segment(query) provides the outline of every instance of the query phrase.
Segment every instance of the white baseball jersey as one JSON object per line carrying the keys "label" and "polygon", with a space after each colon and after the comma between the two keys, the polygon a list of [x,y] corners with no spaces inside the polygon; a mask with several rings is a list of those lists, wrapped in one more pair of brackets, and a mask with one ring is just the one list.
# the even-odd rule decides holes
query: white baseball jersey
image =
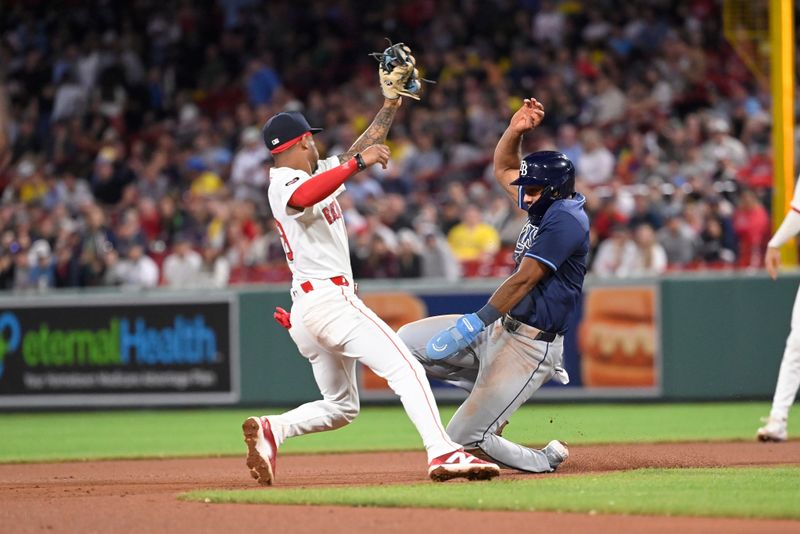
{"label": "white baseball jersey", "polygon": [[[344,276],[352,280],[348,238],[341,210],[336,197],[345,190],[344,184],[327,198],[302,211],[298,211],[288,206],[291,196],[300,186],[312,177],[304,171],[285,167],[270,169],[270,181],[268,191],[269,204],[275,218],[289,266],[295,280],[326,279],[337,276]],[[338,157],[334,156],[318,162],[317,174],[327,171],[339,165]]]}
{"label": "white baseball jersey", "polygon": [[776,248],[781,247],[800,232],[800,177],[795,186],[793,198],[790,204],[790,209],[778,229],[769,242],[767,246]]}

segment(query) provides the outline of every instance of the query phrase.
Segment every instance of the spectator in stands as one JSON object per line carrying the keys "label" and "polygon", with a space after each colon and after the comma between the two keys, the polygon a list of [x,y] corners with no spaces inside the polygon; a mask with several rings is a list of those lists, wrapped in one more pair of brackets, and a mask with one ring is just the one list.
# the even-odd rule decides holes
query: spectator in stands
{"label": "spectator in stands", "polygon": [[380,235],[376,233],[371,235],[369,246],[366,256],[359,261],[357,269],[359,277],[368,278],[391,279],[400,277],[400,267],[397,257]]}
{"label": "spectator in stands", "polygon": [[617,272],[618,275],[623,277],[632,276],[653,276],[661,274],[667,269],[667,258],[666,253],[663,248],[656,239],[656,235],[653,228],[648,223],[641,223],[634,230],[635,254],[631,257],[625,257],[627,261],[622,264]]}
{"label": "spectator in stands", "polygon": [[763,257],[770,231],[770,222],[768,213],[754,191],[749,189],[744,189],[740,194],[738,205],[733,216],[733,223],[739,244],[739,258],[738,265],[742,267],[759,267],[763,265]]}
{"label": "spectator in stands", "polygon": [[636,246],[631,237],[630,229],[627,224],[620,222],[616,222],[612,227],[610,236],[599,244],[597,251],[592,262],[591,272],[601,277],[620,276],[626,265],[631,264],[636,253]]}
{"label": "spectator in stands", "polygon": [[192,249],[192,243],[190,239],[187,235],[179,235],[175,241],[173,252],[166,257],[163,264],[163,279],[166,286],[173,288],[186,288],[194,286],[203,263],[202,256]]}
{"label": "spectator in stands", "polygon": [[[277,109],[301,109],[326,129],[317,136],[320,150],[350,143],[375,95],[362,78],[374,75],[375,63],[347,35],[372,37],[366,22],[376,17],[403,28],[427,77],[439,82],[425,87],[422,100],[402,109],[389,140],[394,155],[390,169],[371,175],[378,187],[348,184],[359,199],[344,209],[352,239],[362,231],[369,251],[376,218],[390,230],[379,235],[396,254],[396,233],[422,212],[432,234],[448,235],[471,203],[486,211],[492,198],[473,194],[488,183],[484,171],[512,97],[536,85],[548,109],[547,127],[525,142],[524,152],[557,146],[575,162],[599,247],[621,216],[659,226],[648,214],[663,212],[663,202],[654,194],[639,204],[632,194],[638,185],[661,188],[697,235],[706,231],[706,203],[722,227],[723,251],[737,251],[738,238],[730,218],[708,197],[733,194],[742,183],[767,197],[772,172],[762,94],[718,32],[719,3],[707,2],[708,16],[685,18],[684,9],[663,1],[641,12],[631,4],[612,11],[548,0],[521,3],[512,14],[505,4],[486,10],[479,1],[466,10],[427,12],[411,25],[401,12],[384,12],[382,5],[340,0],[341,11],[314,10],[286,0],[234,2],[220,10],[217,2],[186,4],[177,13],[167,4],[86,1],[67,9],[53,5],[50,20],[31,31],[30,21],[38,20],[37,3],[15,3],[10,17],[0,17],[0,58],[4,72],[0,92],[0,234],[8,231],[25,251],[40,235],[51,242],[58,267],[56,285],[67,283],[69,265],[79,264],[79,285],[97,285],[103,282],[107,252],[119,249],[114,231],[123,233],[129,209],[137,210],[147,251],[171,250],[176,234],[189,233],[196,244],[212,239],[233,265],[255,271],[274,270],[260,240],[275,233],[255,235],[255,224],[270,228],[257,152],[266,152],[253,130]],[[326,28],[332,23],[348,30],[306,42],[284,28],[294,18],[309,27]],[[60,246],[51,227],[67,227],[73,220],[74,248]],[[243,198],[256,206],[246,221],[237,215]],[[87,222],[94,208],[102,212],[102,229]],[[502,233],[501,209],[487,214]],[[186,167],[195,158],[203,164],[201,171]],[[434,238],[430,246],[443,253],[447,248]],[[260,280],[281,279],[277,273],[256,276]],[[215,32],[215,16],[229,30]],[[430,272],[442,274],[441,266],[428,266]]]}
{"label": "spectator in stands", "polygon": [[421,254],[422,244],[413,231],[407,228],[403,228],[398,233],[398,245],[397,258],[400,278],[419,278],[422,274],[422,259]]}
{"label": "spectator in stands", "polygon": [[97,157],[91,179],[92,191],[96,199],[105,205],[115,205],[121,200],[124,188],[135,180],[135,176],[125,163],[118,159],[122,156],[115,147],[107,146],[100,151]]}
{"label": "spectator in stands", "polygon": [[266,198],[267,174],[265,163],[269,158],[269,153],[262,139],[260,131],[256,128],[248,127],[241,133],[241,147],[234,158],[231,173],[231,186],[234,198],[241,199],[248,199],[260,206],[262,211],[265,207],[264,203]]}
{"label": "spectator in stands", "polygon": [[747,152],[743,143],[730,134],[730,126],[727,120],[723,118],[715,117],[708,120],[707,128],[710,136],[707,142],[702,147],[704,158],[719,165],[729,164],[737,168],[743,166],[747,161]]}
{"label": "spectator in stands", "polygon": [[55,251],[54,272],[54,287],[58,288],[77,287],[80,285],[80,266],[76,257],[73,252],[73,248],[68,244],[58,245]]}
{"label": "spectator in stands", "polygon": [[410,160],[406,168],[408,173],[415,176],[417,181],[425,181],[431,179],[437,171],[443,167],[445,162],[444,155],[441,150],[437,147],[434,136],[431,132],[425,131],[421,131],[415,139],[417,150],[414,158]]}
{"label": "spectator in stands", "polygon": [[499,249],[500,241],[498,232],[489,224],[483,221],[483,213],[477,206],[468,205],[463,213],[462,222],[453,227],[448,234],[448,241],[457,259],[462,262],[473,261],[485,262],[490,260]]}
{"label": "spectator in stands", "polygon": [[502,196],[494,195],[490,200],[487,207],[484,211],[484,220],[494,228],[500,236],[502,245],[506,245],[511,243],[515,243],[519,233],[519,227],[518,225],[516,235],[512,232],[508,232],[509,235],[503,235],[503,230],[509,222],[514,220],[517,213],[522,211],[513,206],[507,196]]}
{"label": "spectator in stands", "polygon": [[96,204],[88,204],[84,210],[84,223],[83,238],[80,248],[80,272],[81,286],[89,286],[100,285],[105,268],[104,258],[107,252],[114,249],[116,245],[116,237],[112,231],[106,224],[106,216],[103,210]]}
{"label": "spectator in stands", "polygon": [[9,290],[13,288],[14,282],[14,272],[15,266],[14,255],[8,250],[4,249],[0,251],[0,290]]}
{"label": "spectator in stands", "polygon": [[213,245],[207,244],[202,248],[202,262],[198,272],[193,286],[201,288],[223,288],[227,286],[230,276],[230,265],[227,259],[222,253],[222,249]]}
{"label": "spectator in stands", "polygon": [[30,287],[42,290],[55,287],[55,276],[50,244],[44,240],[38,240],[32,244],[29,254],[28,262],[30,266],[29,273],[30,283]]}
{"label": "spectator in stands", "polygon": [[169,180],[165,172],[167,157],[164,152],[158,151],[145,166],[135,185],[140,198],[148,198],[157,201],[167,195],[169,191]]}
{"label": "spectator in stands", "polygon": [[628,220],[629,226],[634,227],[641,223],[646,223],[657,230],[661,228],[663,224],[663,218],[656,205],[651,199],[649,190],[646,188],[639,188],[634,194],[633,203],[633,210]]}
{"label": "spectator in stands", "polygon": [[697,237],[694,233],[683,220],[679,213],[670,213],[667,217],[664,227],[659,230],[657,234],[657,239],[659,243],[663,248],[666,254],[668,266],[672,268],[682,268],[692,263],[697,254]]}
{"label": "spectator in stands", "polygon": [[106,256],[106,263],[108,267],[106,271],[106,285],[117,285],[127,288],[152,288],[157,286],[159,281],[159,271],[155,261],[144,253],[144,247],[138,243],[131,246],[124,257],[120,258],[117,251],[110,251]]}
{"label": "spectator in stands", "polygon": [[624,93],[605,75],[600,75],[595,82],[594,89],[594,94],[596,95],[592,101],[593,113],[593,123],[602,128],[606,127],[621,120],[625,114],[627,103]]}
{"label": "spectator in stands", "polygon": [[591,187],[607,184],[612,179],[612,175],[615,165],[615,159],[613,155],[604,145],[598,131],[594,129],[586,129],[582,134],[582,150],[581,157],[576,167],[577,176],[582,182]]}
{"label": "spectator in stands", "polygon": [[533,39],[540,43],[546,43],[558,47],[563,41],[565,34],[565,16],[556,6],[551,0],[543,0],[537,14],[533,17],[532,34]]}
{"label": "spectator in stands", "polygon": [[621,224],[627,224],[628,220],[626,216],[619,210],[615,198],[612,196],[593,194],[592,190],[587,190],[587,211],[591,214],[592,226],[592,230],[598,235],[598,240],[602,242],[611,236],[616,225]]}
{"label": "spectator in stands", "polygon": [[258,105],[271,103],[276,90],[280,87],[281,83],[280,79],[275,70],[262,58],[256,58],[249,62],[247,68],[247,84],[248,96],[251,104],[258,106]]}
{"label": "spectator in stands", "polygon": [[129,249],[135,245],[145,246],[148,241],[142,229],[139,213],[134,207],[126,210],[123,214],[120,222],[116,228],[114,233],[116,238],[116,250],[123,256],[127,256]]}
{"label": "spectator in stands", "polygon": [[94,200],[88,184],[85,180],[78,178],[73,171],[65,171],[56,184],[54,191],[54,203],[64,204],[71,214],[75,215],[79,213],[81,209],[90,204]]}
{"label": "spectator in stands", "polygon": [[733,220],[733,216],[735,209],[732,203],[718,195],[715,194],[708,197],[706,201],[708,208],[708,212],[707,216],[716,218],[720,224],[722,232],[722,242],[723,248],[731,251],[738,256],[738,240],[734,226]]}
{"label": "spectator in stands", "polygon": [[79,84],[77,78],[71,70],[67,70],[62,76],[58,84],[58,88],[55,93],[53,109],[51,116],[51,121],[56,122],[74,117],[79,117],[83,115],[86,105],[86,94]]}
{"label": "spectator in stands", "polygon": [[572,124],[567,123],[560,126],[558,131],[557,150],[563,153],[572,161],[574,165],[578,166],[582,153],[582,148],[578,138],[578,129]]}
{"label": "spectator in stands", "polygon": [[423,231],[422,276],[425,278],[445,279],[449,281],[456,281],[461,275],[461,268],[458,260],[451,249],[447,240],[443,235],[439,234],[433,230],[431,229]]}
{"label": "spectator in stands", "polygon": [[722,223],[719,218],[712,216],[706,217],[706,224],[700,236],[700,241],[698,255],[701,260],[711,267],[719,267],[727,265],[732,265],[736,259],[735,251],[726,246]]}
{"label": "spectator in stands", "polygon": [[382,197],[384,193],[379,181],[374,178],[369,171],[356,174],[347,182],[347,190],[355,205],[363,211],[371,205],[378,199]]}
{"label": "spectator in stands", "polygon": [[200,157],[192,157],[187,163],[190,174],[191,183],[189,188],[192,194],[198,197],[208,198],[223,195],[225,192],[225,187],[220,175],[210,168],[207,165]]}
{"label": "spectator in stands", "polygon": [[20,247],[14,255],[14,263],[12,288],[16,290],[23,290],[30,289],[35,287],[34,282],[31,276],[32,268],[28,252]]}

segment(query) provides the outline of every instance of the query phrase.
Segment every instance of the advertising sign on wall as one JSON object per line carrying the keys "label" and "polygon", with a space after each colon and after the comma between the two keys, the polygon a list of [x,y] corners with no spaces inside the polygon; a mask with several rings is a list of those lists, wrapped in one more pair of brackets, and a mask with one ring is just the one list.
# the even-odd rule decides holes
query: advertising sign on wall
{"label": "advertising sign on wall", "polygon": [[[656,284],[634,285],[589,286],[584,289],[583,303],[564,338],[564,366],[571,377],[567,386],[552,381],[544,386],[536,397],[564,398],[615,397],[657,397],[661,392],[658,348],[657,289]],[[428,316],[448,314],[459,314],[478,309],[488,300],[490,293],[475,293],[459,292],[445,293],[422,292],[418,293],[366,293],[361,298],[395,330],[408,323]],[[394,396],[385,381],[362,366],[360,387],[364,399],[390,399]],[[463,399],[467,393],[448,385],[433,380],[432,385],[435,396],[441,400]]]}
{"label": "advertising sign on wall", "polygon": [[235,300],[227,296],[211,300],[182,299],[178,301],[131,300],[117,295],[113,298],[93,297],[74,299],[37,300],[35,306],[17,305],[0,307],[0,406],[72,406],[230,403],[238,401],[239,391]]}

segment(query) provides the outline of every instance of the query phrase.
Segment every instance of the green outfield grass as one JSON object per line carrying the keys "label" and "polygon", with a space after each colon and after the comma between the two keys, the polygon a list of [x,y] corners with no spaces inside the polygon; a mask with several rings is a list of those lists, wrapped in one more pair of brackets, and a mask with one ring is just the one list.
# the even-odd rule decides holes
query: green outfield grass
{"label": "green outfield grass", "polygon": [[457,483],[348,487],[346,492],[338,488],[312,488],[227,491],[215,490],[197,491],[182,495],[183,499],[218,503],[305,504],[389,507],[409,507],[578,512],[596,513],[800,519],[800,468],[782,468],[648,469],[578,477],[533,477],[522,480],[505,481],[501,479],[484,483]]}
{"label": "green outfield grass", "polygon": [[[163,410],[0,414],[0,462],[25,462],[49,460],[236,455],[244,453],[240,425],[247,416],[274,413],[270,410],[209,409],[205,410]],[[769,403],[647,404],[532,404],[524,407],[514,415],[504,435],[515,441],[540,446],[555,437],[574,444],[714,440],[752,440],[760,418],[769,412]],[[346,452],[356,451],[421,449],[421,441],[401,407],[369,407],[364,409],[354,423],[342,429],[288,440],[281,449],[282,453]],[[442,417],[445,422],[451,417],[454,407],[442,407]]]}

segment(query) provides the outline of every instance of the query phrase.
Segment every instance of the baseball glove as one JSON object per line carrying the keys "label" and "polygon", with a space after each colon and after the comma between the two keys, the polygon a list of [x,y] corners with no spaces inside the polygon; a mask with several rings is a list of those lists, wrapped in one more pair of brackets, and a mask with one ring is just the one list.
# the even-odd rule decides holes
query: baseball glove
{"label": "baseball glove", "polygon": [[421,81],[432,82],[419,77],[415,59],[409,47],[403,43],[396,43],[388,47],[382,52],[376,52],[369,54],[378,60],[379,64],[378,69],[382,92],[385,98],[394,100],[401,96],[405,96],[416,100],[420,100]]}

